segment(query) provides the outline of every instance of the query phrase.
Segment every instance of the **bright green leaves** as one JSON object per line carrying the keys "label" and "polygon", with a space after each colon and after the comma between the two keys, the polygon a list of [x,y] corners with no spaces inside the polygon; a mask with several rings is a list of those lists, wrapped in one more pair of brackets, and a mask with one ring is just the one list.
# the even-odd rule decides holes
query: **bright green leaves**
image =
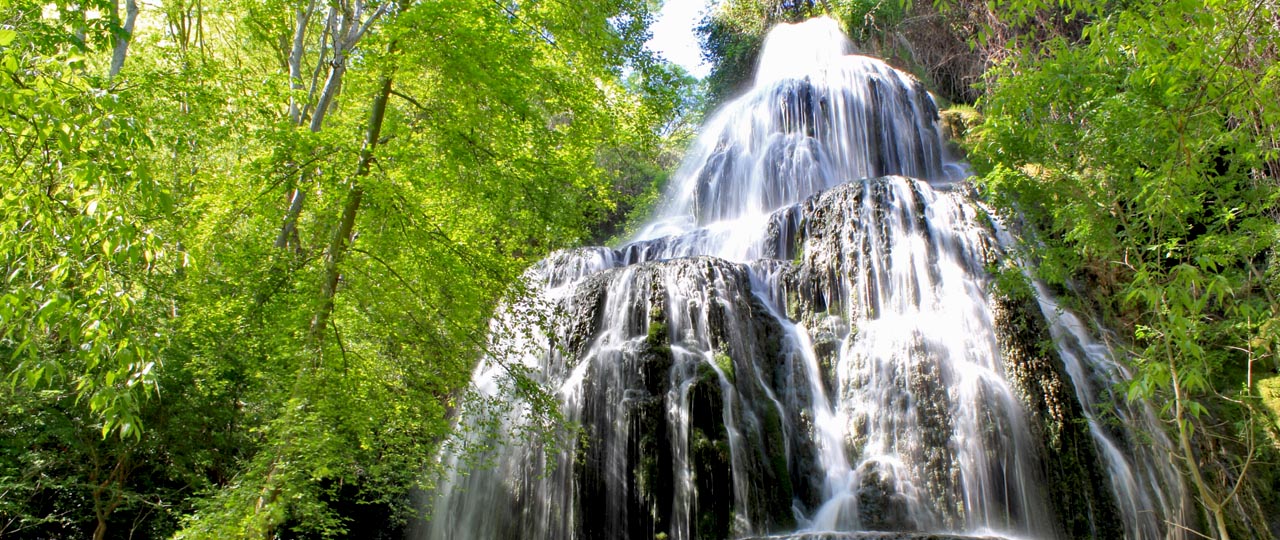
{"label": "bright green leaves", "polygon": [[[1280,313],[1274,285],[1280,224],[1276,218],[1278,155],[1273,126],[1280,115],[1280,88],[1273,84],[1278,57],[1272,45],[1280,39],[1280,29],[1273,25],[1274,5],[1240,0],[1174,2],[1132,3],[1112,13],[1094,13],[1079,42],[1051,41],[1038,50],[1020,50],[988,74],[990,85],[982,106],[985,117],[972,158],[983,174],[980,184],[1005,211],[1021,211],[1038,233],[1039,273],[1054,281],[1077,280],[1111,319],[1130,331],[1137,371],[1127,390],[1129,399],[1162,398],[1179,436],[1181,457],[1199,489],[1205,487],[1189,440],[1206,415],[1250,418],[1254,365],[1275,366],[1274,328]],[[1214,512],[1220,538],[1226,535],[1220,496],[1201,491],[1202,504]],[[1045,7],[1040,1],[1016,2],[1009,7],[1015,19]],[[1068,10],[1089,10],[1089,3],[1066,2]]]}
{"label": "bright green leaves", "polygon": [[[343,82],[319,134],[301,127],[289,112],[292,99],[302,116],[314,113],[306,82],[327,79],[331,41],[324,30],[327,9],[342,2],[316,2],[303,43],[301,89],[293,87],[287,64],[296,15],[309,1],[165,2],[143,10],[163,25],[140,24],[128,68],[107,84],[100,76],[119,25],[87,11],[109,9],[108,0],[48,6],[21,0],[0,25],[0,240],[0,363],[6,388],[0,425],[16,450],[0,445],[0,489],[31,494],[32,534],[48,536],[39,521],[55,514],[77,528],[110,522],[113,536],[136,519],[167,535],[188,512],[189,536],[227,537],[251,532],[332,536],[361,525],[343,505],[354,501],[392,510],[420,478],[421,466],[446,432],[475,362],[486,347],[487,317],[529,263],[553,249],[574,244],[660,173],[655,157],[662,149],[660,129],[679,108],[678,75],[664,70],[642,51],[649,2],[420,2],[378,20],[351,53]],[[332,319],[313,340],[306,331],[317,302],[323,252],[342,213],[344,196],[357,181],[364,192],[349,251],[341,263]],[[367,98],[386,73],[396,78],[383,132],[365,176],[354,175],[368,117]],[[310,194],[287,250],[274,247],[294,187]],[[111,479],[101,494],[79,479],[116,466],[135,473]],[[51,488],[6,472],[28,470],[69,479]],[[525,379],[516,391],[540,395]]]}
{"label": "bright green leaves", "polygon": [[[214,374],[223,363],[239,364],[249,382],[243,398],[258,440],[238,471],[246,481],[224,484],[186,523],[185,537],[222,537],[242,531],[335,535],[358,526],[332,502],[343,485],[342,498],[389,507],[420,479],[422,463],[450,427],[449,416],[486,344],[487,317],[528,264],[553,249],[576,243],[614,202],[609,172],[598,157],[621,143],[653,147],[666,109],[661,97],[630,92],[617,79],[626,64],[647,75],[630,23],[614,26],[612,21],[644,21],[649,16],[634,2],[522,2],[517,5],[479,1],[415,3],[376,24],[361,42],[343,82],[338,107],[329,113],[320,134],[279,126],[251,133],[247,146],[258,148],[248,172],[236,171],[204,188],[210,215],[190,237],[206,260],[183,307],[204,326],[241,328],[224,344],[198,325],[189,328],[190,352]],[[352,239],[340,265],[331,319],[306,340],[307,315],[314,313],[321,253],[342,215],[343,199],[358,182],[362,197]],[[387,73],[395,77],[380,136],[367,175],[354,175],[371,96]],[[269,251],[291,188],[297,185],[310,191],[290,249]],[[247,21],[269,46],[278,39],[297,5],[252,5],[256,21]],[[318,55],[319,22],[314,19],[307,40],[307,64]],[[210,161],[227,151],[215,140],[204,140]],[[292,93],[269,92],[280,115]],[[269,86],[281,87],[285,74],[277,72]],[[515,390],[539,397],[539,390],[524,386]]]}
{"label": "bright green leaves", "polygon": [[[400,111],[389,126],[405,143],[386,146],[398,167],[388,173],[403,176],[404,188],[421,186],[442,204],[440,222],[464,235],[483,233],[491,238],[465,239],[478,250],[528,254],[517,268],[552,249],[573,243],[618,201],[597,156],[613,147],[657,147],[655,126],[670,116],[675,96],[656,91],[637,95],[627,90],[649,90],[644,84],[622,87],[617,74],[629,62],[640,81],[666,76],[628,38],[599,36],[628,30],[611,26],[610,20],[645,21],[649,16],[638,2],[571,3],[525,2],[511,14],[482,2],[446,6],[431,4],[416,5],[402,13],[391,33],[402,33],[395,61],[414,76],[400,77],[392,105]],[[446,35],[451,47],[436,45]]]}
{"label": "bright green leaves", "polygon": [[[975,161],[984,170],[997,171],[996,164],[1035,176],[1036,182],[1015,187],[1011,195],[1036,214],[1037,225],[1053,237],[1063,238],[1093,260],[1083,269],[1100,277],[1114,273],[1114,265],[1133,266],[1132,255],[1169,267],[1185,260],[1217,270],[1256,256],[1266,248],[1268,232],[1260,230],[1258,200],[1274,200],[1274,186],[1259,185],[1256,175],[1270,144],[1256,137],[1251,126],[1277,108],[1247,81],[1260,80],[1260,73],[1235,45],[1244,34],[1269,31],[1262,25],[1242,29],[1233,10],[1217,11],[1186,2],[1162,7],[1139,5],[1088,26],[1088,41],[1078,45],[1059,40],[1047,42],[1044,55],[1028,54],[995,71],[990,94],[983,104],[986,120]],[[989,177],[990,185],[1005,183],[1000,172]],[[1231,245],[1254,247],[1232,253]],[[1224,36],[1223,27],[1242,33]],[[1248,234],[1239,223],[1250,222]]]}
{"label": "bright green leaves", "polygon": [[857,44],[867,43],[877,39],[886,39],[900,22],[907,17],[913,3],[908,0],[885,1],[881,0],[833,0],[832,3],[836,12],[842,14],[842,21],[850,38]]}
{"label": "bright green leaves", "polygon": [[23,62],[22,69],[0,79],[0,94],[9,113],[0,118],[0,131],[4,132],[0,165],[9,181],[0,200],[0,273],[5,279],[0,305],[0,354],[9,384],[33,391],[49,388],[73,395],[99,419],[103,437],[112,432],[133,437],[140,435],[139,403],[155,390],[154,368],[159,359],[155,333],[165,318],[157,316],[156,299],[148,289],[152,276],[168,267],[167,246],[142,216],[154,215],[160,206],[159,191],[147,168],[135,159],[151,142],[114,96],[92,88],[82,79],[66,69],[65,56],[19,58],[16,51],[36,44],[17,41],[18,33],[6,29],[4,55],[6,62]]}

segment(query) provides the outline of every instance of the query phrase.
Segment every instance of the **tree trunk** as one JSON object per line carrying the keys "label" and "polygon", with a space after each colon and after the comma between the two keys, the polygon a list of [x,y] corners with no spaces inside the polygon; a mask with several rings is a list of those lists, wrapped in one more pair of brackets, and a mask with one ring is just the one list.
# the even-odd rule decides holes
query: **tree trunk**
{"label": "tree trunk", "polygon": [[[322,130],[326,113],[330,106],[334,97],[341,85],[341,82],[346,70],[346,56],[345,51],[336,49],[329,76],[326,81],[324,89],[321,93],[310,121],[309,128],[312,132],[318,132]],[[307,192],[304,186],[308,176],[307,172],[303,171],[300,176],[297,187],[293,190],[284,223],[275,243],[277,248],[284,248],[288,246],[296,230],[298,220],[307,197]]]}
{"label": "tree trunk", "polygon": [[[338,12],[336,7],[331,7],[325,31],[333,36],[333,58],[329,63],[331,67],[323,89],[320,93],[310,120],[309,127],[312,132],[318,132],[322,129],[325,118],[336,95],[340,90],[347,67],[348,56],[369,29],[387,10],[388,3],[381,5],[365,19],[361,19],[366,4],[358,0],[353,11],[345,3],[340,20],[335,27],[335,18]],[[290,198],[290,205],[275,245],[279,248],[287,247],[296,230],[298,219],[308,196],[304,186],[306,173],[305,170]],[[299,114],[299,123],[304,115]],[[289,67],[292,75],[293,66]]]}
{"label": "tree trunk", "polygon": [[298,219],[306,197],[306,192],[302,185],[307,181],[308,175],[306,171],[300,173],[297,187],[293,189],[290,195],[290,204],[287,210],[284,222],[275,243],[276,248],[283,249],[289,246],[292,241],[296,238],[296,227]]}
{"label": "tree trunk", "polygon": [[[299,105],[297,94],[302,90],[302,61],[305,50],[305,36],[307,25],[316,5],[313,0],[305,9],[299,7],[296,12],[295,28],[288,64],[291,88],[290,103],[290,118],[296,127],[303,125],[306,105]],[[291,192],[285,218],[274,245],[280,249],[287,248],[291,242],[295,242],[297,222],[306,199],[305,185],[308,179],[309,174],[305,170],[300,172],[296,187]],[[319,118],[313,116],[309,127],[313,133],[323,128],[323,115],[318,113]],[[333,9],[331,8],[326,27],[321,37],[322,47],[325,38],[329,32],[328,26],[333,24]],[[323,46],[320,61],[324,60]],[[314,80],[310,91],[314,93]],[[331,71],[330,80],[335,76]]]}
{"label": "tree trunk", "polygon": [[[320,94],[310,120],[309,129],[314,133],[321,131],[328,110],[339,88],[346,69],[347,47],[343,47],[340,40],[334,50],[334,57],[331,63],[330,73]],[[307,197],[307,192],[304,186],[308,174],[303,171],[296,187],[293,192],[290,199],[290,206],[287,211],[283,225],[275,244],[277,248],[284,248],[288,246],[296,230],[298,220]]]}
{"label": "tree trunk", "polygon": [[[109,74],[109,78],[113,78],[119,73],[123,66],[127,54],[127,50],[131,40],[137,17],[139,10],[136,0],[126,0],[126,14],[124,22],[121,26],[123,35],[118,35],[114,36],[113,51]],[[118,7],[116,7],[116,11],[114,19],[118,20]]]}
{"label": "tree trunk", "polygon": [[291,50],[288,60],[291,92],[290,99],[290,117],[294,125],[302,125],[302,107],[298,100],[298,95],[302,89],[302,73],[301,69],[302,60],[305,50],[305,32],[311,16],[315,8],[314,0],[304,8],[300,5],[296,10],[295,30],[293,34]]}
{"label": "tree trunk", "polygon": [[340,86],[346,70],[346,64],[348,49],[344,47],[335,47],[331,70],[318,99],[309,126],[312,132],[319,132],[322,128],[325,117]]}
{"label": "tree trunk", "polygon": [[95,456],[94,461],[95,468],[90,474],[90,480],[93,485],[91,496],[96,523],[93,535],[93,540],[103,540],[108,530],[108,519],[123,501],[123,495],[124,485],[133,468],[131,461],[131,455],[128,450],[124,450],[117,458],[111,470],[107,472],[106,479],[99,481],[101,477],[100,462]]}
{"label": "tree trunk", "polygon": [[1216,497],[1203,475],[1192,446],[1190,425],[1184,414],[1183,400],[1177,367],[1169,343],[1165,342],[1174,394],[1174,417],[1180,448],[1192,482],[1205,509],[1216,530],[1217,540],[1230,540],[1223,508],[1226,501]]}
{"label": "tree trunk", "polygon": [[379,138],[392,85],[391,76],[383,76],[380,89],[373,102],[370,119],[356,172],[350,183],[340,222],[335,230],[325,255],[325,267],[321,290],[320,305],[311,323],[310,332],[312,338],[319,341],[325,326],[332,312],[340,274],[339,267],[352,240],[355,222],[363,195],[362,179],[369,173]]}

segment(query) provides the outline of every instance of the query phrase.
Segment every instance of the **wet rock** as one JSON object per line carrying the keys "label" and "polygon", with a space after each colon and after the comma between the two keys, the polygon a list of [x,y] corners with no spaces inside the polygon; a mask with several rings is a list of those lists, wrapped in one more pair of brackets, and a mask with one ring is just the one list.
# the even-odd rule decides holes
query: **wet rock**
{"label": "wet rock", "polygon": [[1003,293],[995,296],[994,308],[997,338],[1002,350],[1005,373],[1031,416],[1032,438],[1042,446],[1043,464],[1042,471],[1047,482],[1046,491],[1062,531],[1071,539],[1123,538],[1122,523],[1086,420],[1076,399],[1071,380],[1065,373],[1051,340],[1046,322],[1033,296]]}
{"label": "wet rock", "polygon": [[[692,489],[687,495],[690,531],[697,537],[720,538],[743,534],[794,529],[794,471],[814,472],[810,437],[796,433],[793,411],[804,408],[787,395],[794,382],[794,355],[782,344],[786,333],[752,289],[746,267],[717,259],[701,257],[648,263],[602,272],[583,281],[567,303],[562,340],[571,345],[586,365],[580,392],[580,422],[584,441],[572,456],[579,531],[591,537],[649,538],[674,526],[673,500],[679,500],[678,463],[687,463]],[[687,431],[687,441],[676,436]]]}
{"label": "wet rock", "polygon": [[874,461],[863,465],[858,474],[861,482],[856,493],[859,522],[863,528],[871,530],[915,531],[915,523],[912,518],[907,497],[897,490],[892,471],[879,467]]}

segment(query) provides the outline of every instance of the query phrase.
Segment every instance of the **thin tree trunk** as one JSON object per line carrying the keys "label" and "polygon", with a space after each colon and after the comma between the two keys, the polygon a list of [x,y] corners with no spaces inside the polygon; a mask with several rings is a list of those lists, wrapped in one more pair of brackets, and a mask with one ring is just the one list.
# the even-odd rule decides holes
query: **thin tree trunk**
{"label": "thin tree trunk", "polygon": [[[328,77],[317,101],[308,126],[313,133],[321,131],[330,105],[338,90],[346,70],[346,56],[349,45],[344,43],[346,33],[334,30],[334,55]],[[282,249],[287,247],[296,234],[297,223],[307,198],[306,184],[308,175],[306,170],[301,172],[297,187],[293,191],[290,198],[290,205],[286,213],[285,219],[274,246]],[[333,8],[331,8],[327,24],[331,26],[334,20]],[[297,124],[302,124],[302,114],[297,117]],[[290,63],[291,76],[294,69],[292,57]],[[300,62],[297,68],[300,76]],[[295,44],[299,43],[295,35]],[[344,29],[348,23],[344,23]]]}
{"label": "thin tree trunk", "polygon": [[340,274],[339,267],[353,238],[355,222],[363,195],[362,179],[368,175],[374,158],[374,153],[379,141],[387,104],[392,89],[392,80],[390,76],[383,76],[381,87],[373,102],[370,119],[355,175],[351,180],[340,221],[332,237],[325,256],[325,267],[321,291],[320,306],[312,321],[310,331],[312,338],[318,341],[332,312]]}
{"label": "thin tree trunk", "polygon": [[[318,132],[322,130],[326,112],[341,83],[342,78],[346,71],[344,51],[335,50],[333,65],[310,121],[309,128],[312,132]],[[284,248],[288,246],[296,231],[297,223],[307,198],[307,192],[304,185],[308,176],[307,172],[303,171],[296,187],[291,195],[290,204],[284,223],[275,243],[276,248]]]}
{"label": "thin tree trunk", "polygon": [[196,0],[195,6],[196,8],[196,19],[195,23],[196,27],[196,40],[202,56],[203,57],[205,53],[205,48],[203,28],[203,11],[202,0]]}
{"label": "thin tree trunk", "polygon": [[302,125],[302,107],[298,102],[298,94],[302,89],[302,60],[305,50],[305,32],[315,8],[315,2],[312,0],[305,8],[299,5],[296,10],[295,30],[293,34],[291,50],[288,61],[291,91],[290,100],[290,116],[294,125]]}
{"label": "thin tree trunk", "polygon": [[1184,398],[1178,378],[1178,372],[1170,346],[1166,339],[1165,347],[1168,359],[1172,384],[1174,392],[1174,417],[1181,451],[1193,484],[1197,491],[1202,505],[1208,512],[1216,530],[1218,540],[1230,540],[1223,507],[1226,501],[1216,497],[1203,475],[1192,446],[1190,428],[1185,417],[1183,404]]}
{"label": "thin tree trunk", "polygon": [[[330,109],[334,98],[340,90],[347,67],[348,55],[376,21],[384,14],[388,12],[388,4],[381,5],[365,19],[361,20],[365,6],[364,1],[357,1],[353,7],[343,2],[340,22],[334,23],[338,13],[337,6],[331,7],[326,29],[331,34],[333,43],[331,67],[323,89],[316,101],[309,125],[312,132],[319,132]],[[290,206],[286,214],[284,223],[275,244],[277,248],[286,248],[295,234],[298,220],[307,198],[307,193],[304,187],[306,176],[305,170],[290,198]]]}
{"label": "thin tree trunk", "polygon": [[332,102],[340,87],[346,71],[347,47],[335,47],[331,70],[317,101],[309,126],[312,132],[319,132],[322,128],[324,120]]}
{"label": "thin tree trunk", "polygon": [[98,471],[97,467],[99,462],[95,457],[95,472],[89,476],[94,485],[91,495],[93,501],[96,523],[93,535],[93,540],[104,540],[108,527],[108,519],[123,501],[123,491],[125,481],[133,469],[131,462],[131,453],[126,449],[116,459],[114,466],[107,474],[107,478],[98,483]]}
{"label": "thin tree trunk", "polygon": [[324,66],[328,65],[328,58],[331,36],[334,30],[336,11],[331,8],[327,17],[322,31],[317,42],[319,47],[319,52],[316,63],[311,75],[306,102],[302,110],[302,118],[306,118],[311,112],[311,107],[314,102],[319,85],[318,83],[320,75],[323,71]]}
{"label": "thin tree trunk", "polygon": [[304,170],[300,175],[298,182],[298,186],[294,188],[290,195],[290,205],[286,213],[284,223],[278,236],[275,243],[275,247],[281,249],[288,247],[290,243],[296,236],[296,227],[298,219],[306,197],[306,192],[302,185],[306,182],[309,175]]}
{"label": "thin tree trunk", "polygon": [[[291,90],[290,101],[290,118],[295,126],[303,125],[307,104],[298,104],[298,94],[302,89],[302,62],[305,51],[305,35],[310,18],[314,12],[317,3],[313,0],[304,8],[299,6],[296,11],[295,27],[288,63]],[[306,198],[306,192],[303,186],[306,182],[308,174],[303,170],[300,175],[297,185],[291,192],[285,219],[275,243],[276,248],[285,249],[296,236],[297,221]],[[328,32],[328,25],[332,23],[332,8],[329,20],[321,37],[322,43]],[[320,126],[312,122],[312,132],[318,131]],[[324,53],[322,49],[320,62],[324,62]],[[314,93],[314,82],[309,93]]]}
{"label": "thin tree trunk", "polygon": [[[113,78],[119,73],[123,66],[127,53],[128,47],[133,36],[133,32],[139,10],[136,0],[126,0],[126,14],[124,22],[122,26],[123,31],[123,35],[118,35],[114,37],[113,51],[109,74],[109,78]],[[118,7],[117,7],[116,19],[118,20]]]}

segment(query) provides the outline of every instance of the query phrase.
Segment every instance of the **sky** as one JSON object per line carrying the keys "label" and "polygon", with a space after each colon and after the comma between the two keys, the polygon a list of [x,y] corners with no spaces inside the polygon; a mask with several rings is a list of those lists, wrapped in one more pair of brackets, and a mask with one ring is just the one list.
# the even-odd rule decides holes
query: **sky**
{"label": "sky", "polygon": [[666,0],[651,29],[653,35],[646,45],[670,61],[685,68],[694,76],[700,79],[708,74],[710,66],[702,62],[700,47],[694,29],[704,14],[711,0]]}

